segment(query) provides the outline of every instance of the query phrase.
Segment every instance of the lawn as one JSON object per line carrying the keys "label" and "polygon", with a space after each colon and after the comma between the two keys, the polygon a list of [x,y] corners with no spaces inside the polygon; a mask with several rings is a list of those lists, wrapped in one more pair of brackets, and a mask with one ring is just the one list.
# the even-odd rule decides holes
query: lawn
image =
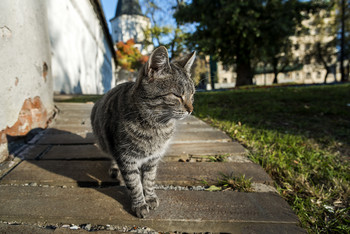
{"label": "lawn", "polygon": [[299,217],[303,226],[311,233],[329,232],[350,233],[350,210],[349,206],[350,188],[350,84],[342,85],[299,87],[261,88],[215,92],[197,93],[195,100],[195,115],[214,126],[223,130],[250,150],[249,157],[264,168],[274,180],[279,193],[287,200]]}
{"label": "lawn", "polygon": [[[350,190],[350,84],[344,85],[313,86],[305,87],[286,87],[241,89],[229,91],[196,93],[194,114],[212,125],[221,129],[248,148],[250,159],[262,166],[275,181],[275,185],[280,194],[286,199],[299,217],[303,226],[311,233],[350,233],[350,210],[349,206]],[[102,96],[96,95],[78,96],[65,101],[72,102],[84,102],[95,101]]]}

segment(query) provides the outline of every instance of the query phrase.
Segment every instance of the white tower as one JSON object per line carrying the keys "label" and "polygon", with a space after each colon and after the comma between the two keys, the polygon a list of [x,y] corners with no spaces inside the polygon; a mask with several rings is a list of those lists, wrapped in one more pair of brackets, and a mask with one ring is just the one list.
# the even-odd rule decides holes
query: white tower
{"label": "white tower", "polygon": [[118,0],[115,16],[114,18],[110,20],[112,27],[112,34],[113,42],[116,43],[121,41],[125,43],[128,39],[134,39],[136,47],[140,50],[143,55],[149,53],[154,49],[149,46],[146,51],[142,43],[145,38],[143,30],[151,27],[150,19],[142,14],[141,8],[138,0]]}

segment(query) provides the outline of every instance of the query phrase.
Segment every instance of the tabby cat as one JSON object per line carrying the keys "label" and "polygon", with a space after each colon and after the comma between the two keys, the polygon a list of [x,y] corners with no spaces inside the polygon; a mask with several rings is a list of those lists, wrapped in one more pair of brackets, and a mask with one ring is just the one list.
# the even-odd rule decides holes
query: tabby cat
{"label": "tabby cat", "polygon": [[158,208],[159,202],[154,190],[155,179],[158,162],[164,154],[174,132],[175,122],[190,115],[193,110],[192,105],[195,91],[193,82],[190,77],[190,70],[195,58],[195,52],[179,60],[170,63],[166,47],[159,47],[152,52],[148,61],[139,72],[136,82],[128,82],[117,86],[104,95],[100,100],[96,102],[92,110],[91,119],[94,134],[101,149],[113,157],[112,168],[116,164],[129,191],[132,202],[132,209],[138,217],[143,218],[149,213],[149,209]]}

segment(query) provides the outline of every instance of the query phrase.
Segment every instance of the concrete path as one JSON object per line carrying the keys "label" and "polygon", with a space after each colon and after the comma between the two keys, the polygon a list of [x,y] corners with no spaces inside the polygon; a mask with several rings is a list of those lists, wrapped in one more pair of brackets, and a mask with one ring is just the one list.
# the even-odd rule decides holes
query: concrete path
{"label": "concrete path", "polygon": [[[94,143],[89,117],[92,104],[78,104],[56,103],[60,111],[51,126],[31,140],[8,167],[2,165],[0,184],[0,232],[47,233],[51,232],[60,233],[83,233],[89,231],[116,233],[132,231],[143,232],[217,232],[240,233],[306,233],[299,226],[299,220],[285,201],[278,195],[273,187],[273,182],[260,166],[253,163],[247,158],[245,149],[222,132],[193,117],[188,118],[178,124],[176,134],[164,159],[160,164],[157,177],[157,193],[160,199],[160,206],[145,219],[138,219],[132,214],[126,188],[108,176],[109,158],[100,152]],[[215,184],[222,173],[229,175],[251,177],[253,192],[222,191],[216,192],[207,191],[203,183]],[[225,162],[212,162],[215,158],[220,159],[224,158]]]}

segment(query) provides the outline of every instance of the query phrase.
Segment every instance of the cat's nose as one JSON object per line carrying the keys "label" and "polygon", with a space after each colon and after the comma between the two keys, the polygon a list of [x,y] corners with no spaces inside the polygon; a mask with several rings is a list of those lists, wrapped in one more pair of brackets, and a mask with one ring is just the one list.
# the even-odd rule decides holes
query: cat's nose
{"label": "cat's nose", "polygon": [[190,114],[193,112],[193,107],[192,103],[186,103],[185,106],[186,111]]}

